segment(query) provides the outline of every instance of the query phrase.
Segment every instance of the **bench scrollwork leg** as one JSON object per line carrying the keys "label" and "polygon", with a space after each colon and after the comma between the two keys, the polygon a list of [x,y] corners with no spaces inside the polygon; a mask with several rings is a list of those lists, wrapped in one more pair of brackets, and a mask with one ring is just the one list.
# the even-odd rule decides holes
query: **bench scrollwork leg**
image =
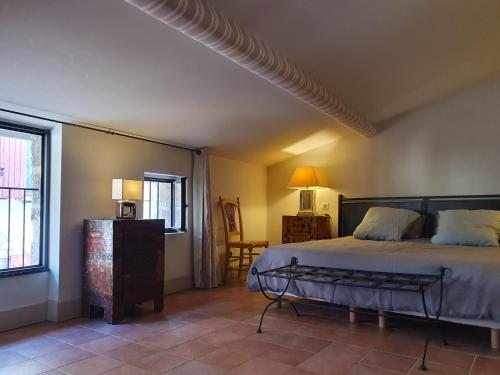
{"label": "bench scrollwork leg", "polygon": [[286,298],[283,298],[288,289],[292,279],[292,272],[293,266],[297,265],[297,258],[293,257],[289,266],[289,271],[285,288],[278,294],[274,297],[270,296],[266,293],[266,289],[264,289],[261,281],[261,277],[256,267],[253,267],[251,271],[257,278],[259,289],[266,299],[270,300],[269,304],[265,308],[261,316],[257,333],[262,333],[262,325],[264,317],[269,308],[274,304],[277,303],[281,306],[281,302],[288,302],[292,307],[297,317],[301,316],[300,315],[294,303],[290,300]]}

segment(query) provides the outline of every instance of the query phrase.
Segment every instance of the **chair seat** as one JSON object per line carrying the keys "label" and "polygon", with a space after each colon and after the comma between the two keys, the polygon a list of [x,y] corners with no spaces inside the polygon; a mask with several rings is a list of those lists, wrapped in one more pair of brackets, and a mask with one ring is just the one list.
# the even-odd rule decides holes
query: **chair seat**
{"label": "chair seat", "polygon": [[240,248],[247,248],[252,247],[256,248],[263,247],[268,247],[269,243],[266,241],[245,240],[243,241],[233,241],[229,243],[230,248],[231,247]]}

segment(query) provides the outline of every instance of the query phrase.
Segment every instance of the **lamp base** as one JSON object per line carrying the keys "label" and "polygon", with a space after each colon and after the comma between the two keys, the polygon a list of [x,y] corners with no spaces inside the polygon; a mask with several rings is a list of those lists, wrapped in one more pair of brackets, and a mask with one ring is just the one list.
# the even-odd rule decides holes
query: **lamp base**
{"label": "lamp base", "polygon": [[136,217],[136,203],[133,201],[123,200],[119,200],[116,204],[116,218],[119,219],[135,219]]}
{"label": "lamp base", "polygon": [[300,206],[299,211],[297,215],[302,216],[314,216],[315,214],[315,190],[311,189],[303,189],[305,190],[300,190]]}

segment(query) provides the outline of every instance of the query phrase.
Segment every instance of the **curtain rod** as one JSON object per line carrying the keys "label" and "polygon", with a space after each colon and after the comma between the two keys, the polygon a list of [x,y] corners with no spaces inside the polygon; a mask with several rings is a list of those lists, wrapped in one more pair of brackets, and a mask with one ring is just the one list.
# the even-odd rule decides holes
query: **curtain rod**
{"label": "curtain rod", "polygon": [[165,142],[160,141],[151,139],[137,135],[125,133],[118,130],[110,129],[104,129],[98,126],[94,125],[90,126],[57,120],[50,118],[26,113],[7,109],[3,108],[0,108],[0,111],[12,114],[19,115],[40,120],[63,124],[66,125],[95,131],[112,135],[116,135],[132,139],[135,139],[171,147],[175,148],[194,152],[199,155],[201,152],[199,149],[176,145]]}

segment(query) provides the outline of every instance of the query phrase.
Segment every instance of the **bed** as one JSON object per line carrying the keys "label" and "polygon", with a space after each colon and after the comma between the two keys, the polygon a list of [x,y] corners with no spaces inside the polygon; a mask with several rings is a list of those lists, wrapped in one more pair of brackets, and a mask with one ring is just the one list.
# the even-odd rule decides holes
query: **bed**
{"label": "bed", "polygon": [[[500,326],[500,248],[479,248],[475,247],[431,244],[429,238],[436,232],[438,211],[449,209],[485,209],[500,210],[500,195],[486,196],[385,198],[346,198],[339,195],[338,239],[333,239],[272,246],[256,259],[252,266],[260,270],[273,268],[289,264],[292,257],[296,257],[300,264],[317,266],[392,272],[435,274],[443,267],[449,269],[445,278],[445,289],[442,320],[492,328],[492,346],[498,348],[498,330]],[[349,288],[327,284],[317,284],[305,282],[296,282],[287,289],[290,295],[361,308],[396,311],[412,315],[421,315],[423,311],[419,299],[410,294],[360,288]],[[426,222],[420,239],[397,242],[360,240],[354,239],[352,233],[370,207],[382,207],[405,208],[420,212],[425,216]],[[438,289],[429,291],[430,314],[435,314],[438,308]],[[285,280],[268,277],[267,286],[269,290],[283,290]],[[256,275],[248,274],[247,286],[251,291],[259,291]]]}

